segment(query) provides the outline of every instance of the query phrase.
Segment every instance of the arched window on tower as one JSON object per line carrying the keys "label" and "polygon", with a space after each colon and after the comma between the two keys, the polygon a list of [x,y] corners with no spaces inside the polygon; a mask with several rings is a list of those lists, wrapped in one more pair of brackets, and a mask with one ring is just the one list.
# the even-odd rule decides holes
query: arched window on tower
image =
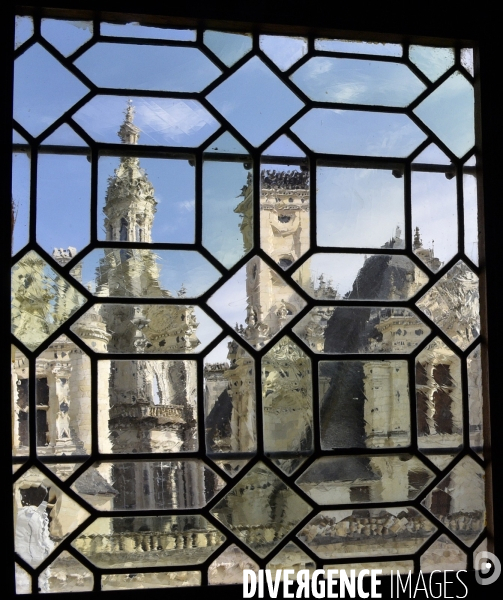
{"label": "arched window on tower", "polygon": [[119,241],[128,241],[128,224],[126,220],[127,219],[122,218],[121,221],[120,230]]}

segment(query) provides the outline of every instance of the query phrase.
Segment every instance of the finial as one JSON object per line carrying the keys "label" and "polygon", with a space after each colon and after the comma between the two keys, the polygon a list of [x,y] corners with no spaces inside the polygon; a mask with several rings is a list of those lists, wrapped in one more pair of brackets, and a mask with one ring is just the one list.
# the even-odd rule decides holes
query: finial
{"label": "finial", "polygon": [[134,145],[138,143],[139,136],[140,132],[139,128],[133,124],[135,109],[132,99],[129,99],[127,105],[126,109],[124,110],[125,118],[119,130],[118,134],[123,144],[129,144]]}

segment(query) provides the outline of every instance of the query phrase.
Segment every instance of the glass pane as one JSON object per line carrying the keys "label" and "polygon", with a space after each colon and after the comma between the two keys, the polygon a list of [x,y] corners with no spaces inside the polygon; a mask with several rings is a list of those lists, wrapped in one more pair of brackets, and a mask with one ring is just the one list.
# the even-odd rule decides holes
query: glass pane
{"label": "glass pane", "polygon": [[213,459],[213,462],[227,473],[231,477],[235,477],[247,463],[248,463],[250,459],[229,460],[219,460]]}
{"label": "glass pane", "polygon": [[205,395],[204,403],[206,446],[207,454],[232,477],[234,469],[230,466],[237,462],[240,470],[242,461],[231,460],[228,468],[217,458],[222,458],[222,453],[256,452],[256,421],[255,405],[256,401],[254,360],[241,346],[230,337],[226,337],[206,356],[204,361]]}
{"label": "glass pane", "polygon": [[402,46],[398,44],[375,42],[370,42],[333,39],[320,39],[315,39],[315,49],[325,51],[350,53],[379,55],[400,57],[402,54]]}
{"label": "glass pane", "polygon": [[15,566],[15,594],[32,594],[32,579],[30,575],[21,567],[16,563]]}
{"label": "glass pane", "polygon": [[14,93],[14,117],[32,136],[37,136],[86,94],[90,90],[67,70],[43,48],[39,44],[35,44],[15,60]]}
{"label": "glass pane", "polygon": [[233,543],[209,565],[208,572],[208,583],[211,585],[218,585],[243,584],[243,569],[253,570],[256,574],[259,569],[258,564],[254,561]]}
{"label": "glass pane", "polygon": [[56,339],[36,360],[36,369],[37,377],[35,385],[36,411],[37,451],[38,456],[67,455],[82,455],[91,453],[92,430],[91,421],[91,368],[90,359],[67,336],[63,335]]}
{"label": "glass pane", "polygon": [[241,258],[253,248],[253,183],[251,169],[251,163],[227,162],[214,162],[205,160],[203,164],[203,244],[225,267],[230,268]]}
{"label": "glass pane", "polygon": [[321,439],[321,449],[326,450],[337,448],[363,448],[404,447],[410,445],[410,412],[408,376],[408,365],[407,361],[323,361],[319,363],[319,384]]}
{"label": "glass pane", "polygon": [[100,452],[105,453],[143,453],[196,451],[198,447],[197,418],[197,367],[195,361],[169,360],[105,360],[98,363],[98,423]]}
{"label": "glass pane", "polygon": [[[197,100],[165,98],[132,97],[131,100],[136,109],[135,125],[141,130],[140,144],[173,146],[178,147],[198,147],[219,128],[219,124],[205,108]],[[73,115],[73,119],[94,139],[99,142],[118,143],[117,133],[123,121],[122,115],[125,107],[125,101],[124,96],[98,95],[93,98]]]}
{"label": "glass pane", "polygon": [[381,254],[377,255],[336,253],[317,253],[308,258],[291,276],[311,297],[322,300],[356,300],[406,300],[414,296],[428,281],[428,276],[406,256]]}
{"label": "glass pane", "polygon": [[78,146],[87,146],[83,139],[75,133],[75,132],[68,124],[64,123],[56,131],[46,138],[40,143],[43,145],[55,145]]}
{"label": "glass pane", "polygon": [[15,16],[15,50],[20,46],[33,35],[34,28],[33,25],[33,20],[31,16]]}
{"label": "glass pane", "polygon": [[365,557],[380,555],[412,554],[422,546],[438,529],[413,507],[384,507],[382,508],[324,511],[315,516],[296,536],[323,559],[340,558]]}
{"label": "glass pane", "polygon": [[259,44],[260,48],[276,65],[280,70],[285,71],[289,69],[294,64],[307,53],[307,39],[301,38],[283,36],[265,35],[261,35],[259,39]]}
{"label": "glass pane", "polygon": [[12,254],[16,253],[24,247],[29,240],[30,202],[30,155],[27,153],[13,153],[12,180],[13,231]]}
{"label": "glass pane", "polygon": [[408,106],[426,87],[409,69],[406,65],[399,63],[340,58],[323,56],[312,58],[301,66],[290,78],[311,100],[322,102],[330,102],[348,104],[378,105],[400,107]]}
{"label": "glass pane", "polygon": [[204,33],[203,39],[205,44],[226,66],[230,67],[246,54],[252,49],[252,38],[250,34],[241,34],[206,30]]}
{"label": "glass pane", "polygon": [[198,571],[177,571],[175,572],[159,572],[110,574],[101,576],[101,590],[106,591],[139,589],[184,587],[201,585],[201,573]]}
{"label": "glass pane", "polygon": [[86,156],[79,156],[48,154],[40,154],[38,158],[37,197],[37,241],[48,253],[52,253],[53,249],[68,249],[72,256],[88,244],[90,237],[90,227],[91,165]]}
{"label": "glass pane", "polygon": [[12,332],[29,350],[34,350],[53,333],[86,302],[85,298],[78,292],[62,277],[57,273],[34,251],[30,251],[12,267]]}
{"label": "glass pane", "polygon": [[464,250],[467,257],[477,266],[479,265],[478,238],[478,209],[477,180],[475,175],[463,173],[463,191],[464,213]]}
{"label": "glass pane", "polygon": [[227,153],[248,154],[247,150],[227,131],[226,131],[205,149],[205,152]]}
{"label": "glass pane", "polygon": [[283,134],[278,138],[267,148],[263,152],[263,156],[277,156],[296,157],[300,157],[305,158],[305,154],[287,135]]}
{"label": "glass pane", "polygon": [[173,29],[156,27],[149,25],[141,25],[137,22],[133,22],[122,24],[102,22],[100,28],[101,35],[117,37],[130,37],[135,38],[158,39],[182,41],[196,41],[196,31],[185,29]]}
{"label": "glass pane", "polygon": [[[209,94],[206,99],[252,144],[257,147],[268,138],[282,125],[299,111],[305,105],[290,89],[257,57],[253,57]],[[231,97],[233,102],[228,102]]]}
{"label": "glass pane", "polygon": [[126,563],[133,567],[144,567],[190,565],[199,564],[203,562],[225,542],[225,536],[201,515],[175,515],[171,516],[113,517],[99,517],[72,542],[72,546],[80,552],[92,563],[100,568],[123,568]]}
{"label": "glass pane", "polygon": [[439,327],[460,348],[464,350],[479,336],[480,329],[479,281],[476,274],[462,261],[458,261],[416,304],[419,309]]}
{"label": "glass pane", "polygon": [[214,517],[230,530],[259,556],[263,558],[272,551],[291,530],[311,511],[310,506],[303,500],[288,486],[263,464],[259,462],[210,510]]}
{"label": "glass pane", "polygon": [[85,567],[74,557],[65,550],[39,575],[38,583],[40,593],[82,592],[89,592],[93,591],[94,583],[93,573]]}
{"label": "glass pane", "polygon": [[474,76],[474,65],[473,48],[462,48],[460,52],[461,56],[461,63],[466,70],[467,70],[470,75]]}
{"label": "glass pane", "polygon": [[453,570],[451,571],[467,570],[467,556],[461,549],[444,534],[442,534],[424,553],[421,557],[420,561],[421,571],[425,573],[430,573],[435,570],[440,571]]}
{"label": "glass pane", "polygon": [[455,57],[453,48],[426,47],[428,46],[411,45],[409,48],[409,58],[431,81],[435,81],[451,67],[454,65]]}
{"label": "glass pane", "polygon": [[[94,45],[75,61],[75,65],[97,86],[109,88],[127,88],[179,92],[200,92],[222,73],[198,48],[172,46],[121,44],[100,42]],[[155,65],[155,68],[146,68],[147,65]]]}
{"label": "glass pane", "polygon": [[391,455],[372,455],[325,457],[317,460],[296,480],[296,484],[318,504],[349,504],[373,502],[395,502],[413,500],[428,486],[435,476],[418,458],[409,454]]}
{"label": "glass pane", "polygon": [[400,307],[393,308],[371,307],[345,307],[319,306],[314,308],[292,328],[294,332],[310,349],[317,353],[335,354],[358,353],[410,353],[430,334],[430,329],[410,310]]}
{"label": "glass pane", "polygon": [[268,456],[283,459],[294,459],[295,465],[289,463],[285,466],[289,475],[303,462],[296,455],[304,456],[312,454],[314,449],[313,438],[312,373],[311,361],[305,353],[285,335],[262,359],[262,386],[264,450]]}
{"label": "glass pane", "polygon": [[449,158],[439,149],[437,145],[432,143],[425,148],[414,160],[413,163],[437,164],[444,165],[449,165],[451,162]]}
{"label": "glass pane", "polygon": [[325,564],[324,569],[337,569],[339,572],[334,578],[340,578],[340,572],[340,571],[344,570],[348,573],[350,573],[352,569],[355,569],[355,574],[357,578],[362,570],[367,570],[363,577],[368,577],[370,570],[381,570],[381,576],[401,574],[402,577],[414,572],[414,561],[410,560],[395,560],[391,561],[374,561],[355,563],[339,563],[332,565]]}
{"label": "glass pane", "polygon": [[284,580],[284,569],[293,569],[294,573],[291,579],[296,579],[297,573],[301,570],[308,570],[310,578],[316,569],[316,564],[311,557],[310,557],[293,542],[288,542],[267,564],[266,568],[271,570],[271,576],[275,582],[277,570],[281,569],[283,571],[282,576],[282,580]]}
{"label": "glass pane", "polygon": [[29,384],[29,363],[27,357],[13,345],[11,347],[11,374],[12,378],[11,393],[12,415],[13,413],[12,426],[12,452],[13,456],[29,456]]}
{"label": "glass pane", "polygon": [[483,432],[483,402],[482,389],[483,391],[482,375],[481,348],[479,344],[467,357],[468,387],[470,446],[483,458],[484,435]]}
{"label": "glass pane", "polygon": [[230,279],[214,293],[207,303],[231,326],[235,325],[235,331],[241,335],[250,345],[257,349],[263,346],[279,333],[288,322],[305,307],[306,303],[285,281],[258,256],[255,256]]}
{"label": "glass pane", "polygon": [[91,292],[100,297],[171,297],[196,298],[209,289],[222,276],[198,251],[182,250],[153,250],[125,248],[102,248],[93,250],[71,270],[71,275],[86,286]]}
{"label": "glass pane", "polygon": [[317,213],[318,217],[317,234],[317,242],[323,246],[335,246],[387,248],[405,248],[405,241],[400,237],[404,226],[404,179],[395,177],[390,170],[331,167],[317,166]]}
{"label": "glass pane", "polygon": [[89,517],[89,513],[68,496],[48,478],[36,468],[32,467],[18,479],[14,486],[15,542],[15,550],[29,565],[35,568],[42,563],[57,546],[72,532]]}
{"label": "glass pane", "polygon": [[451,150],[456,156],[461,157],[473,147],[475,142],[474,133],[474,92],[473,87],[459,71],[452,75],[420,103],[413,111]]}
{"label": "glass pane", "polygon": [[405,114],[336,109],[313,108],[299,119],[291,128],[307,146],[315,152],[348,155],[360,155],[391,157],[406,157],[425,140],[426,136]]}
{"label": "glass pane", "polygon": [[440,482],[426,497],[421,503],[460,540],[468,546],[472,546],[485,527],[486,514],[484,492],[485,494],[484,469],[468,456],[465,456]]}
{"label": "glass pane", "polygon": [[49,463],[45,462],[44,465],[62,481],[66,481],[83,463],[83,461],[72,463]]}
{"label": "glass pane", "polygon": [[455,450],[461,447],[462,443],[463,416],[460,359],[439,338],[435,338],[418,356],[416,360],[416,393],[417,413],[418,445],[421,450],[428,450],[427,455],[434,453],[434,450]]}
{"label": "glass pane", "polygon": [[414,236],[413,245],[413,251],[431,271],[436,272],[457,253],[458,248],[457,223],[457,199],[456,178],[449,179],[442,173],[420,172],[413,172],[411,185],[412,207],[412,224]]}
{"label": "glass pane", "polygon": [[52,19],[41,19],[41,32],[44,38],[48,41],[65,56],[69,56],[71,54],[91,38],[93,34],[93,25],[92,21],[67,21]]}
{"label": "glass pane", "polygon": [[[98,462],[84,472],[72,485],[72,489],[96,509],[101,511],[118,510],[155,510],[203,508],[223,486],[225,482],[200,460],[187,459],[175,461],[164,460],[159,462],[138,460],[130,461]],[[165,430],[168,421],[158,414],[158,430],[163,424]]]}

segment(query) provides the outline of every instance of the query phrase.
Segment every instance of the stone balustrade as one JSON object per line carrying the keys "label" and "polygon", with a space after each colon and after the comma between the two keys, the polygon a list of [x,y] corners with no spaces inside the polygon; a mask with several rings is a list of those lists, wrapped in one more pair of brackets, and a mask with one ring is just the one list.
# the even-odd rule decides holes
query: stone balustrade
{"label": "stone balustrade", "polygon": [[121,418],[131,418],[138,419],[155,418],[162,419],[166,422],[180,423],[184,422],[183,413],[183,406],[169,405],[116,404],[110,408],[110,419]]}

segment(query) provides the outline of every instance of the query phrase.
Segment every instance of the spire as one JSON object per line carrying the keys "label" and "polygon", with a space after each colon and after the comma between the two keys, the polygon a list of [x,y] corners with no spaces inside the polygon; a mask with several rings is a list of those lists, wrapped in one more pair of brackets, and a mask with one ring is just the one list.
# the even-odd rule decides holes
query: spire
{"label": "spire", "polygon": [[420,236],[419,227],[416,227],[415,230],[414,238],[413,243],[413,249],[416,250],[421,247],[422,247],[422,241]]}
{"label": "spire", "polygon": [[136,145],[138,142],[140,131],[138,127],[133,124],[135,109],[131,99],[129,99],[127,107],[124,112],[125,114],[125,118],[118,132],[118,135],[123,143],[126,144]]}

